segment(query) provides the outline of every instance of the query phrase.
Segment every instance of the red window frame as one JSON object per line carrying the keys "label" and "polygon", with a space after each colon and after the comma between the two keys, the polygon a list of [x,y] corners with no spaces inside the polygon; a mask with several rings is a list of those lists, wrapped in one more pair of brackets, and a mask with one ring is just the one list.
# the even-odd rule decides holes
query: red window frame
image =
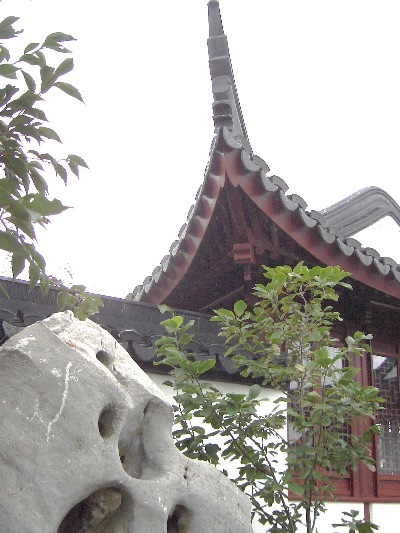
{"label": "red window frame", "polygon": [[[356,471],[349,471],[348,475],[336,480],[335,501],[350,501],[368,503],[396,503],[400,502],[400,475],[379,474],[378,437],[374,437],[371,444],[371,453],[377,466],[376,470],[372,472],[361,463]],[[362,386],[374,385],[373,374],[373,363],[372,358],[373,354],[385,357],[396,357],[398,365],[399,377],[400,375],[400,357],[397,347],[394,343],[385,343],[374,340],[371,341],[371,354],[367,354],[362,357],[354,357],[350,364],[361,369],[357,378],[359,382]],[[357,421],[352,428],[352,431],[359,434],[370,426],[374,422],[369,420]],[[299,498],[290,493],[290,499],[294,500],[298,500]],[[343,338],[342,335],[333,332],[337,339]]]}

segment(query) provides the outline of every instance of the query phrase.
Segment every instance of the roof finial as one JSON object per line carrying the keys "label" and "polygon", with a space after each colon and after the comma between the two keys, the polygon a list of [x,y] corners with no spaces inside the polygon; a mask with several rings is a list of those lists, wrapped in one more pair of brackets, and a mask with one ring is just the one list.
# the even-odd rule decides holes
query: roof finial
{"label": "roof finial", "polygon": [[213,37],[220,36],[224,35],[224,33],[218,0],[211,0],[208,2],[209,22],[209,37]]}
{"label": "roof finial", "polygon": [[242,142],[248,152],[252,152],[240,106],[232,68],[227,38],[224,33],[218,0],[209,0],[208,5],[209,35],[208,43],[209,61],[209,65],[212,84],[213,98],[213,117],[216,130],[222,126],[228,127],[236,138]]}

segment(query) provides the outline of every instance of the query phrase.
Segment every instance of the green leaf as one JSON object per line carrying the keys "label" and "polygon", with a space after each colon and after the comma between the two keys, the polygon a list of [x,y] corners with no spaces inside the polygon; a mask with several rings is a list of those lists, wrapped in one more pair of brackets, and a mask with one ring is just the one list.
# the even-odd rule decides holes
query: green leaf
{"label": "green leaf", "polygon": [[73,60],[72,58],[67,58],[57,67],[54,73],[54,78],[57,79],[61,76],[73,70],[74,65]]}
{"label": "green leaf", "polygon": [[33,106],[34,103],[42,99],[40,96],[28,90],[16,99],[10,102],[9,102],[8,106],[9,110],[24,110],[28,109]]}
{"label": "green leaf", "polygon": [[64,92],[70,96],[71,96],[79,100],[84,103],[84,101],[80,93],[77,88],[72,85],[68,83],[62,82],[58,82],[53,85],[57,87]]}
{"label": "green leaf", "polygon": [[207,359],[203,361],[202,361],[198,367],[197,370],[197,372],[199,375],[204,373],[206,372],[215,366],[216,362],[216,360],[214,359]]}
{"label": "green leaf", "polygon": [[42,136],[47,138],[50,139],[55,140],[61,143],[61,140],[57,133],[52,129],[50,128],[41,126],[41,127],[38,128],[38,130]]}
{"label": "green leaf", "polygon": [[79,168],[77,164],[71,161],[68,161],[68,165],[70,169],[73,173],[73,174],[79,178]]}
{"label": "green leaf", "polygon": [[34,160],[29,163],[29,166],[34,168],[37,169],[43,170],[43,165],[38,161]]}
{"label": "green leaf", "polygon": [[34,126],[28,124],[28,125],[23,126],[23,125],[19,127],[16,131],[17,131],[27,138],[27,139],[29,143],[30,138],[32,138],[40,142],[41,138],[41,136],[37,128]]}
{"label": "green leaf", "polygon": [[182,355],[182,353],[174,346],[168,346],[164,348],[165,352],[170,356],[173,356],[175,359],[176,357],[179,358],[175,360],[178,362],[181,359]]}
{"label": "green leaf", "polygon": [[251,400],[256,398],[260,395],[261,391],[261,387],[259,385],[255,384],[251,386],[249,390],[248,397]]}
{"label": "green leaf", "polygon": [[58,311],[62,311],[66,308],[68,300],[68,293],[64,291],[60,291],[57,298],[57,307]]}
{"label": "green leaf", "polygon": [[50,34],[45,38],[44,45],[50,44],[52,43],[56,43],[68,41],[73,41],[77,40],[72,36],[61,32],[55,32]]}
{"label": "green leaf", "polygon": [[[158,307],[158,308],[161,313],[161,314],[165,314],[167,312],[171,312],[172,314],[172,310],[168,305],[164,304],[160,304]],[[68,158],[71,158],[71,156],[68,156]]]}
{"label": "green leaf", "polygon": [[50,286],[49,278],[45,275],[42,275],[40,279],[40,286],[42,297],[44,297],[48,294]]}
{"label": "green leaf", "polygon": [[7,61],[11,60],[10,59],[10,54],[8,49],[2,45],[0,45],[0,62]]}
{"label": "green leaf", "polygon": [[67,172],[63,166],[59,163],[56,163],[56,168],[55,166],[56,174],[59,175],[64,182],[66,184],[67,184],[67,180],[68,176],[67,177]]}
{"label": "green leaf", "polygon": [[47,48],[55,51],[61,53],[71,53],[71,50],[67,49],[65,46],[58,43],[53,43],[51,44],[47,44],[46,47]]}
{"label": "green leaf", "polygon": [[360,370],[359,368],[350,368],[346,369],[346,367],[340,377],[339,381],[337,382],[342,383],[343,381],[352,380],[359,374]]}
{"label": "green leaf", "polygon": [[34,108],[29,108],[31,109],[26,109],[25,112],[28,115],[43,121],[46,122],[47,122],[47,118],[44,112],[40,109]]}
{"label": "green leaf", "polygon": [[235,317],[231,310],[224,309],[220,309],[214,311],[218,316],[226,320],[233,320]]}
{"label": "green leaf", "polygon": [[25,54],[20,57],[19,61],[27,63],[31,65],[39,66],[43,66],[43,60],[41,56],[40,57],[36,51],[35,54]]}
{"label": "green leaf", "polygon": [[0,105],[4,106],[3,105],[7,104],[10,100],[19,90],[18,88],[8,84],[4,89],[0,89]]}
{"label": "green leaf", "polygon": [[36,264],[32,263],[31,263],[29,267],[30,290],[32,290],[36,285],[39,279],[40,275],[40,271]]}
{"label": "green leaf", "polygon": [[56,199],[50,200],[42,193],[37,193],[39,194],[32,195],[28,200],[24,202],[29,210],[38,213],[43,216],[57,215],[70,208],[63,205],[60,200]]}
{"label": "green leaf", "polygon": [[170,345],[174,342],[173,341],[170,336],[163,336],[156,340],[155,345],[159,347],[161,346]]}
{"label": "green leaf", "polygon": [[178,329],[181,325],[183,321],[183,317],[179,316],[175,316],[171,318],[163,321],[160,324],[166,328],[172,328],[174,331]]}
{"label": "green leaf", "polygon": [[89,168],[86,162],[79,156],[73,154],[69,154],[67,157],[67,160],[75,163],[79,166],[86,167],[84,168]]}
{"label": "green leaf", "polygon": [[86,286],[82,285],[73,285],[70,287],[70,291],[74,292],[83,293],[86,291]]}
{"label": "green leaf", "polygon": [[234,305],[234,310],[235,314],[237,317],[241,317],[247,308],[247,303],[242,300],[238,300]]}
{"label": "green leaf", "polygon": [[25,250],[23,246],[20,242],[14,235],[9,232],[4,231],[0,231],[0,249],[4,250],[8,252],[25,255]]}
{"label": "green leaf", "polygon": [[34,168],[32,168],[33,163],[30,164],[31,168],[30,173],[32,181],[35,187],[39,193],[47,193],[48,191],[48,186],[46,181],[40,173]]}
{"label": "green leaf", "polygon": [[12,262],[11,260],[12,268],[13,278],[16,278],[24,269],[26,260],[24,256],[14,253],[12,256]]}
{"label": "green leaf", "polygon": [[27,54],[33,50],[39,47],[40,45],[40,43],[33,42],[26,46],[24,50],[24,54]]}
{"label": "green leaf", "polygon": [[[30,150],[29,153],[33,153],[36,157],[38,159],[41,161],[50,162],[54,168],[56,167],[57,163],[57,162],[51,155],[47,153],[43,154],[40,154],[36,151]],[[42,167],[41,167],[42,169],[44,168]]]}
{"label": "green leaf", "polygon": [[43,65],[40,70],[41,80],[42,80],[41,89],[41,93],[44,93],[51,88],[54,84],[56,80],[55,75],[55,69],[52,67],[45,65]]}
{"label": "green leaf", "polygon": [[15,79],[17,78],[16,73],[18,70],[18,68],[12,65],[8,64],[1,64],[0,67],[0,76],[7,77],[5,78]]}
{"label": "green leaf", "polygon": [[42,273],[44,273],[46,264],[44,259],[42,255],[32,246],[31,249],[31,253],[32,259],[34,262],[38,267]]}
{"label": "green leaf", "polygon": [[13,128],[16,126],[29,124],[31,123],[33,119],[23,114],[24,115],[18,115],[11,120],[9,124],[9,128]]}
{"label": "green leaf", "polygon": [[303,495],[304,491],[303,487],[294,483],[289,483],[288,485],[288,489],[294,494],[301,496]]}
{"label": "green leaf", "polygon": [[8,16],[0,22],[0,30],[2,30],[11,26],[20,19],[19,18],[19,17],[12,16]]}
{"label": "green leaf", "polygon": [[278,344],[282,342],[282,331],[276,331],[272,333],[268,340],[272,344]]}
{"label": "green leaf", "polygon": [[44,53],[39,50],[38,50],[34,52],[34,54],[37,58],[39,62],[38,64],[42,67],[46,65],[46,58],[44,54]]}
{"label": "green leaf", "polygon": [[316,330],[310,334],[308,338],[310,342],[315,342],[319,341],[322,337],[322,333],[320,331]]}
{"label": "green leaf", "polygon": [[7,39],[16,37],[16,35],[22,32],[22,30],[18,31],[15,30],[12,26],[15,22],[19,20],[19,17],[12,16],[8,16],[0,22],[0,39]]}
{"label": "green leaf", "polygon": [[26,83],[28,90],[35,92],[36,90],[36,85],[35,81],[31,75],[23,70],[21,70],[22,73]]}

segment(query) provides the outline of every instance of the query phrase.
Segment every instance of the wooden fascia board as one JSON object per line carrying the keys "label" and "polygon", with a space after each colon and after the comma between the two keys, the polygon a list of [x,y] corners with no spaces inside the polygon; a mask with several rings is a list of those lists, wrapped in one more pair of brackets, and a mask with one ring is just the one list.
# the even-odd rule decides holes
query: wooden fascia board
{"label": "wooden fascia board", "polygon": [[328,265],[337,265],[351,273],[351,277],[367,285],[392,296],[400,299],[400,272],[394,271],[394,267],[383,264],[377,259],[352,246],[348,246],[345,242],[327,227],[323,227],[320,222],[311,216],[299,205],[290,199],[279,186],[275,186],[257,165],[248,164],[246,160],[248,155],[243,156],[244,148],[230,142],[225,152],[225,158],[226,172],[232,184],[241,188],[248,198],[257,205],[262,212],[266,215],[299,244],[321,262]]}
{"label": "wooden fascia board", "polygon": [[247,197],[284,232],[319,261],[328,265],[337,265],[351,273],[352,278],[389,295],[400,298],[400,273],[395,266],[380,261],[359,248],[347,243],[323,221],[324,217],[318,213],[305,211],[306,203],[299,197],[291,198],[285,194],[288,186],[279,178],[267,175],[259,164],[259,159],[248,154],[239,140],[235,139],[227,128],[223,127],[218,130],[212,149],[209,166],[206,172],[202,187],[185,229],[179,240],[171,248],[170,254],[162,267],[158,267],[148,281],[148,286],[143,288],[140,301],[158,304],[165,300],[177,286],[188,270],[197,252],[207,230],[221,191],[227,177],[232,186],[240,188]]}
{"label": "wooden fascia board", "polygon": [[178,285],[187,272],[195,257],[205,235],[219,198],[220,192],[225,184],[225,165],[223,154],[217,150],[214,143],[214,148],[212,152],[209,165],[206,172],[203,184],[200,190],[195,204],[188,217],[187,223],[181,231],[179,240],[172,245],[169,254],[162,265],[155,270],[148,283],[148,287],[144,287],[139,301],[155,304],[162,303]]}

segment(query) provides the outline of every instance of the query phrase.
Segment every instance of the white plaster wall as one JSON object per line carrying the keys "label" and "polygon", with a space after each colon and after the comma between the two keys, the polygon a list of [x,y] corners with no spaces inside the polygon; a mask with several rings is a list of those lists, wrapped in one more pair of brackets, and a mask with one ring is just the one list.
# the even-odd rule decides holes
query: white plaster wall
{"label": "white plaster wall", "polygon": [[[247,394],[250,386],[217,382],[212,383],[223,393],[229,393]],[[272,403],[279,395],[276,390],[267,389],[263,389],[260,395],[259,399],[268,398],[270,401],[261,402],[262,412],[266,413],[271,410],[276,405]],[[173,404],[173,388],[161,384],[168,378],[165,376],[154,374],[149,374],[150,378],[160,387],[169,401]],[[257,523],[253,523],[253,527],[254,533],[265,533],[266,528]],[[222,466],[231,474],[234,470],[234,463],[226,462]],[[284,456],[282,453],[282,462],[286,461]],[[222,437],[220,441],[224,441]]]}
{"label": "white plaster wall", "polygon": [[[349,533],[345,528],[333,528],[331,524],[340,524],[341,522],[342,513],[354,510],[359,511],[359,518],[363,517],[363,503],[354,503],[338,502],[336,503],[331,503],[327,504],[327,509],[325,513],[318,518],[317,525],[317,533],[331,533],[335,532],[340,533]],[[299,533],[306,533],[306,528],[300,529]]]}
{"label": "white plaster wall", "polygon": [[[353,503],[339,502],[327,504],[327,512],[319,517],[317,525],[318,533],[347,533],[344,528],[333,528],[331,523],[341,523],[341,516],[343,511],[347,512],[353,509],[359,511],[360,518],[363,517],[363,503]],[[373,522],[380,526],[379,533],[397,533],[400,529],[400,523],[398,524],[400,513],[400,504],[375,504],[371,506],[371,518]],[[264,414],[274,407],[273,401],[280,395],[274,390],[264,388],[259,398],[267,398],[271,401],[261,402],[261,408]],[[232,392],[242,394],[247,394],[249,386],[216,382],[213,384],[223,393]],[[169,401],[173,404],[173,388],[161,385],[168,377],[156,374],[149,374],[150,378],[160,387]],[[254,522],[253,527],[254,533],[266,533],[267,527]],[[223,465],[228,471],[232,472],[232,463]],[[299,533],[305,533],[305,528],[299,531]],[[286,460],[282,453],[282,463]]]}
{"label": "white plaster wall", "polygon": [[400,530],[400,504],[392,503],[393,504],[388,503],[384,504],[371,504],[371,521],[376,524],[380,526],[379,533],[398,533]]}
{"label": "white plaster wall", "polygon": [[[268,401],[261,402],[259,410],[261,414],[266,414],[272,410],[276,406],[273,402],[281,396],[276,390],[270,389],[263,389],[258,399],[267,399]],[[247,394],[250,386],[248,386],[218,382],[212,384],[224,394],[229,393]],[[161,384],[168,378],[164,376],[153,374],[149,374],[151,378],[161,389],[170,403],[174,402],[173,398],[174,392],[172,388]],[[234,475],[235,469],[235,462],[223,461],[220,465],[227,470],[230,475]],[[222,446],[226,438],[215,436],[215,442]],[[278,468],[284,468],[285,460],[284,454],[282,454],[281,461],[276,464]],[[284,434],[286,434],[286,426],[283,430]],[[200,425],[200,418],[197,424]]]}

